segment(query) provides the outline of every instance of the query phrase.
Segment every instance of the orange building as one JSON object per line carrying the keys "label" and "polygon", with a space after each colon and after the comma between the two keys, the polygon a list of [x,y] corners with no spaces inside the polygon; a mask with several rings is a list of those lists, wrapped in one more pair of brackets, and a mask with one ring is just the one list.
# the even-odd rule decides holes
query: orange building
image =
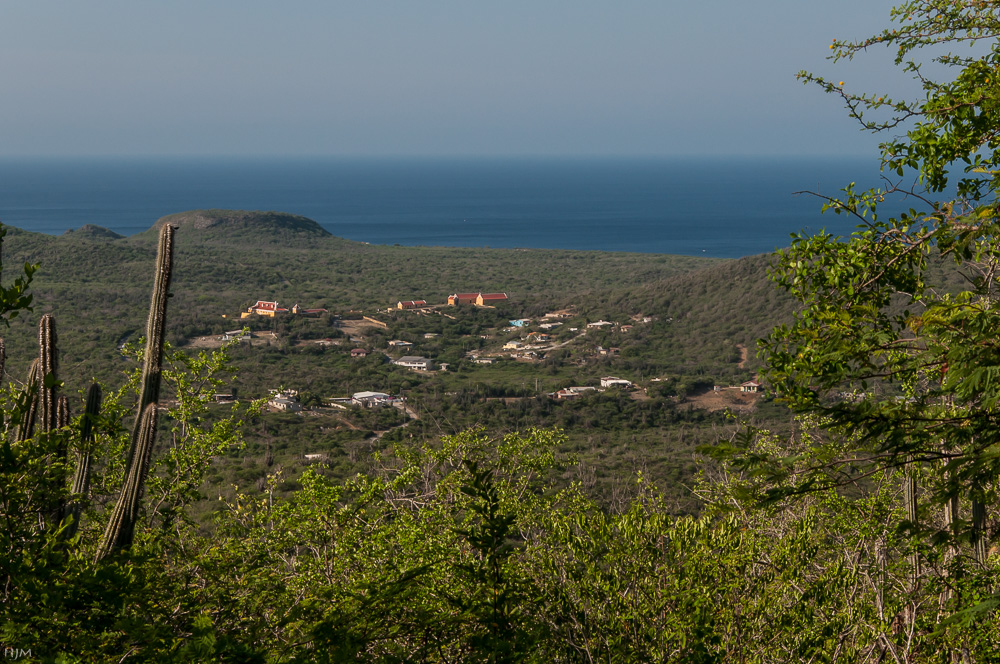
{"label": "orange building", "polygon": [[418,308],[425,307],[427,303],[423,299],[418,301],[397,301],[397,308],[401,310],[404,309],[413,309]]}
{"label": "orange building", "polygon": [[480,293],[456,293],[448,297],[448,304],[452,306],[463,304],[475,304]]}
{"label": "orange building", "polygon": [[489,294],[479,293],[476,300],[476,304],[480,306],[490,305],[505,301],[509,298],[505,293],[491,293]]}
{"label": "orange building", "polygon": [[240,317],[245,318],[252,314],[256,314],[262,316],[273,317],[277,314],[288,313],[288,309],[279,307],[277,302],[261,301],[257,301],[254,305],[250,306]]}

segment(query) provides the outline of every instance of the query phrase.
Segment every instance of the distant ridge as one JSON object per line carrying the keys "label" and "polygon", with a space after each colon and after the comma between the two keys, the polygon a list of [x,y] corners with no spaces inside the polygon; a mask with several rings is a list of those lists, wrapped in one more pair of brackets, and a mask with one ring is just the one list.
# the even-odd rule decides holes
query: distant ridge
{"label": "distant ridge", "polygon": [[330,233],[314,221],[305,217],[282,212],[211,209],[203,209],[171,214],[157,220],[151,230],[155,230],[166,223],[186,229],[206,232],[210,235],[224,234],[230,238],[242,236],[245,240],[251,234],[257,239],[299,237],[333,237]]}
{"label": "distant ridge", "polygon": [[124,236],[104,227],[92,224],[86,224],[77,229],[70,229],[64,232],[63,236],[96,240],[115,240],[124,238]]}

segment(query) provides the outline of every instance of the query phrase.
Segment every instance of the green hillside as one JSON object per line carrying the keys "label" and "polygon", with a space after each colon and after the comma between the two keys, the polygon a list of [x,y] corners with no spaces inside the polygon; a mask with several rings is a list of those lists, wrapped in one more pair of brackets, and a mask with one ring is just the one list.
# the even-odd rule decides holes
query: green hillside
{"label": "green hillside", "polygon": [[[387,246],[353,242],[332,236],[308,219],[280,213],[206,210],[170,215],[155,222],[178,224],[176,266],[167,326],[170,343],[191,353],[216,346],[223,333],[249,325],[256,339],[230,350],[238,374],[233,388],[241,398],[262,397],[280,386],[295,390],[314,408],[365,389],[405,395],[421,417],[401,429],[405,417],[314,409],[309,417],[267,414],[250,435],[248,450],[231,469],[224,460],[212,477],[221,485],[259,481],[266,473],[269,454],[285,469],[290,490],[308,452],[328,455],[332,472],[345,475],[364,467],[371,452],[404,441],[432,440],[478,425],[500,433],[537,425],[564,427],[569,438],[564,451],[586,461],[586,481],[601,495],[641,468],[670,487],[684,511],[694,507],[683,481],[694,469],[692,449],[736,425],[720,410],[728,401],[708,406],[695,399],[716,385],[736,385],[755,376],[755,339],[789,314],[790,306],[768,283],[766,256],[733,261],[665,255],[575,251]],[[4,248],[7,265],[25,261],[41,264],[33,286],[36,311],[13,324],[7,336],[10,373],[22,376],[33,353],[33,323],[43,312],[55,315],[60,335],[62,375],[73,390],[92,377],[114,387],[132,363],[119,354],[121,343],[138,341],[144,327],[155,247],[153,230],[126,239],[90,227],[57,237],[11,230]],[[596,386],[603,375],[620,377],[635,384],[634,392],[601,391],[573,401],[557,401],[549,395],[569,386]],[[328,311],[320,316],[239,317],[258,299]],[[510,298],[494,308],[446,307],[449,293],[478,291],[505,292]],[[450,366],[447,372],[413,372],[388,362],[405,354],[426,356]],[[531,334],[549,334],[550,343],[525,347],[523,358],[502,348]],[[431,308],[421,312],[390,310],[398,300],[426,300]],[[358,345],[372,352],[364,361],[351,358],[349,351]],[[383,321],[386,327],[364,326],[363,315]],[[414,344],[403,352],[388,344],[394,339]],[[513,319],[531,319],[524,329],[509,327]],[[477,355],[496,358],[494,365],[474,362]],[[757,417],[773,417],[758,408]]]}

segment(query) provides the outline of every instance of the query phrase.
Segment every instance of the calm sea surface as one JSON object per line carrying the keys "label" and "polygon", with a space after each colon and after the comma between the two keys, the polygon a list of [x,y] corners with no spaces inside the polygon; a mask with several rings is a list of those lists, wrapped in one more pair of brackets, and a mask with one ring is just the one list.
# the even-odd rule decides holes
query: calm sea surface
{"label": "calm sea surface", "polygon": [[804,229],[849,233],[855,225],[847,218],[820,214],[821,200],[794,192],[806,190],[834,196],[849,181],[870,186],[878,185],[877,160],[856,158],[568,159],[23,159],[0,159],[0,221],[8,225],[55,235],[91,222],[128,236],[147,229],[162,215],[197,208],[278,210],[310,217],[337,236],[371,243],[432,246],[521,247],[646,252],[735,257],[770,251],[789,244],[789,234]]}

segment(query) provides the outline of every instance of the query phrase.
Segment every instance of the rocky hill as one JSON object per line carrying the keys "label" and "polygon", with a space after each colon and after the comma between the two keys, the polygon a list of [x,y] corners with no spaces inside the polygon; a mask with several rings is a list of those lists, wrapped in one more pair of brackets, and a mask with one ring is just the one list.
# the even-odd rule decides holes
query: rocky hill
{"label": "rocky hill", "polygon": [[251,239],[255,241],[287,241],[292,238],[304,238],[333,237],[330,233],[314,221],[303,216],[280,212],[212,209],[203,209],[172,214],[160,218],[147,233],[154,232],[163,224],[168,223],[183,228],[188,235],[194,232],[210,237],[221,236],[230,239]]}

